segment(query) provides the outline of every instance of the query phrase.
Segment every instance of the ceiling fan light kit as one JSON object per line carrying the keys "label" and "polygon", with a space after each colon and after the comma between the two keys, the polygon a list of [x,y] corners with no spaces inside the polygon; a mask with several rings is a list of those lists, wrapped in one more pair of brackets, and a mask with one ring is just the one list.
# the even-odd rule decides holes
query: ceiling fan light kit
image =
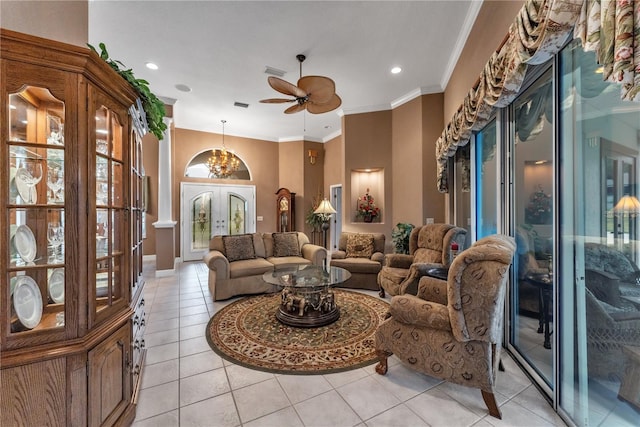
{"label": "ceiling fan light kit", "polygon": [[332,79],[322,76],[308,76],[302,77],[302,62],[306,59],[305,55],[299,54],[296,57],[300,64],[300,77],[296,86],[278,77],[272,76],[268,77],[268,82],[271,87],[277,91],[285,95],[293,96],[295,99],[277,98],[262,99],[260,103],[297,103],[283,111],[287,114],[297,113],[306,109],[310,113],[315,114],[319,114],[331,111],[337,108],[341,105],[341,99],[335,92],[335,83]]}

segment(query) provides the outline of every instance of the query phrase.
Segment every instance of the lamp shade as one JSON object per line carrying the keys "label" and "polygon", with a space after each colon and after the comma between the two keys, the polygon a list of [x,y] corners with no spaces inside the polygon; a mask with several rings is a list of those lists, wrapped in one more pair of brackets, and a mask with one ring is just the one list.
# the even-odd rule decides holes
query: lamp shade
{"label": "lamp shade", "polygon": [[323,214],[328,216],[328,215],[336,213],[336,211],[332,206],[329,201],[325,198],[314,212],[316,214]]}
{"label": "lamp shade", "polygon": [[622,213],[635,214],[640,213],[640,201],[634,196],[624,195],[613,208],[614,212],[618,213]]}

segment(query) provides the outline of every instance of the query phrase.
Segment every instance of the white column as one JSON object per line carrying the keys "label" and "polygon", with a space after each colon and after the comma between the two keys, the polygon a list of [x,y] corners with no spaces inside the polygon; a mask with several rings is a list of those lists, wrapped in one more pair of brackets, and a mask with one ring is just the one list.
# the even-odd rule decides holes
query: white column
{"label": "white column", "polygon": [[176,225],[172,218],[172,180],[171,157],[171,125],[174,119],[166,117],[163,120],[167,127],[164,133],[163,139],[159,141],[158,160],[158,220],[154,224],[155,228],[159,228]]}

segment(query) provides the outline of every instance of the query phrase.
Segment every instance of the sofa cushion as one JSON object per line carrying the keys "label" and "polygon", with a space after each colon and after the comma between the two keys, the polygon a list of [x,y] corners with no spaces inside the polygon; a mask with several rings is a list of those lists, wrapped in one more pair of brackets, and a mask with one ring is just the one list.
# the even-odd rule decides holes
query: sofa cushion
{"label": "sofa cushion", "polygon": [[298,236],[296,232],[285,232],[281,233],[273,233],[273,257],[288,257],[292,256],[296,257],[300,257],[301,253],[299,244],[298,240]]}
{"label": "sofa cushion", "polygon": [[255,258],[253,259],[241,260],[233,262],[229,266],[230,273],[229,277],[232,278],[246,277],[250,276],[261,275],[266,272],[273,271],[273,264],[262,258]]}
{"label": "sofa cushion", "polygon": [[359,258],[337,259],[332,257],[331,262],[331,266],[343,268],[347,270],[352,273],[376,274],[380,271],[381,267],[380,263],[367,258]]}
{"label": "sofa cushion", "polygon": [[346,258],[370,258],[373,253],[374,247],[374,237],[370,234],[365,234],[356,233],[352,234],[347,237],[346,254]]}
{"label": "sofa cushion", "polygon": [[243,235],[222,236],[222,238],[225,250],[225,256],[230,263],[236,261],[256,258],[253,239],[253,236],[249,234]]}

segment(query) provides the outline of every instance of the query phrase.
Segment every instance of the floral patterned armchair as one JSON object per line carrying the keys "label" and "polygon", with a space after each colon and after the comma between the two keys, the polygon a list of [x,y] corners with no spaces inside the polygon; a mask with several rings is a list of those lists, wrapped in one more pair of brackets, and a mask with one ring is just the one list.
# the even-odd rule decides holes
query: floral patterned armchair
{"label": "floral patterned armchair", "polygon": [[377,278],[381,297],[385,297],[385,290],[393,296],[407,293],[416,294],[419,279],[430,269],[437,268],[448,269],[453,258],[451,254],[451,242],[456,242],[461,250],[464,243],[467,231],[462,228],[449,224],[429,224],[422,227],[413,228],[409,238],[409,254],[385,254],[385,262]]}
{"label": "floral patterned armchair", "polygon": [[[410,368],[453,383],[480,389],[491,416],[502,418],[495,399],[495,383],[502,345],[505,291],[509,270],[515,250],[515,242],[510,236],[494,235],[479,241],[463,252],[452,262],[448,275],[446,303],[436,302],[408,294],[392,297],[389,311],[390,317],[381,324],[375,333],[375,346],[379,361],[375,371],[382,375],[386,374],[388,369],[387,358],[393,353]],[[428,282],[426,277],[419,282],[421,287]]]}

